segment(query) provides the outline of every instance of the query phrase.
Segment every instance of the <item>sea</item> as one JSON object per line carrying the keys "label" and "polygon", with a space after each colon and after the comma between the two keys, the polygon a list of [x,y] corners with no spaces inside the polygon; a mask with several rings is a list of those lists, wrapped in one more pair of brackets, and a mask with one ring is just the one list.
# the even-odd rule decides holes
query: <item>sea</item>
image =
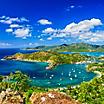
{"label": "sea", "polygon": [[[5,48],[7,49],[0,49],[0,75],[7,75],[11,73],[11,72],[20,71],[26,74],[30,77],[32,81],[31,83],[33,86],[46,87],[54,88],[61,87],[65,87],[69,85],[73,85],[72,86],[80,84],[80,83],[89,81],[95,77],[96,75],[95,73],[86,71],[86,64],[68,64],[60,65],[55,68],[54,68],[51,70],[46,70],[48,63],[42,62],[26,62],[22,61],[8,60],[2,60],[4,56],[12,55],[19,52],[22,53],[29,53],[38,52],[35,50],[23,50],[18,48],[14,49],[9,49]],[[92,56],[103,56],[104,54],[103,52],[82,52],[81,54]],[[72,54],[71,52],[67,52],[63,54]]]}

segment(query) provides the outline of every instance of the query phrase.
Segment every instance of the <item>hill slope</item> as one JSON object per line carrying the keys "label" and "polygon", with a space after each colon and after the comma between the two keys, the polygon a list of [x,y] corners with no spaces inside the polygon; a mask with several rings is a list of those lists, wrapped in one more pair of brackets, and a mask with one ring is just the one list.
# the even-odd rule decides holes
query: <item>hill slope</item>
{"label": "hill slope", "polygon": [[63,52],[104,52],[104,45],[93,45],[85,43],[74,43],[72,44],[68,45],[70,44],[65,44],[53,46],[38,46],[34,48],[25,48],[28,49],[40,50],[44,51],[42,50],[46,51],[50,51]]}

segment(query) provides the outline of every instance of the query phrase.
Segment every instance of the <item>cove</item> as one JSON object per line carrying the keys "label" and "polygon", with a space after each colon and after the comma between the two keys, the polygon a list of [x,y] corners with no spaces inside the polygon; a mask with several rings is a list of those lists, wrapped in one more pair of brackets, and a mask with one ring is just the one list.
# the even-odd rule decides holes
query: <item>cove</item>
{"label": "cove", "polygon": [[8,60],[1,60],[0,63],[1,71],[0,69],[0,74],[3,75],[7,75],[11,72],[14,72],[19,70],[20,71],[27,74],[28,75],[29,75],[32,80],[31,84],[34,86],[47,87],[55,88],[56,87],[64,87],[68,85],[74,85],[79,84],[84,81],[89,81],[97,75],[92,72],[87,72],[86,69],[86,64],[66,64],[57,66],[55,69],[50,70],[46,70],[46,66],[48,65],[47,63],[37,62],[28,62]]}

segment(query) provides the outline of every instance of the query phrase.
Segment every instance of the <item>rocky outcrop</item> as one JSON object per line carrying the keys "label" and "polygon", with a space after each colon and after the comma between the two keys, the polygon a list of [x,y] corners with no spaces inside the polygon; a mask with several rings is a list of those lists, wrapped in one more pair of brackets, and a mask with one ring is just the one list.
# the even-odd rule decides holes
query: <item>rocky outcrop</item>
{"label": "rocky outcrop", "polygon": [[80,103],[76,101],[65,95],[65,94],[54,91],[50,91],[52,92],[42,93],[38,93],[40,94],[33,93],[30,98],[31,103],[34,104],[78,104]]}
{"label": "rocky outcrop", "polygon": [[2,91],[0,94],[0,104],[25,104],[24,101],[23,97],[20,93],[16,91],[12,91],[11,89],[7,89],[6,91]]}

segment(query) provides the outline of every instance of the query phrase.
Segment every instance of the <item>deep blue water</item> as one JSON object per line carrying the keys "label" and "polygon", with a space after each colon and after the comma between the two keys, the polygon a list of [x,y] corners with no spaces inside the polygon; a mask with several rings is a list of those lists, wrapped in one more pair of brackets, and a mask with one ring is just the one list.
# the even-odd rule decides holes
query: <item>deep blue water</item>
{"label": "deep blue water", "polygon": [[29,53],[36,52],[36,50],[24,50],[17,48],[11,48],[13,49],[7,48],[9,49],[5,48],[7,49],[3,48],[5,49],[0,49],[0,59],[7,55],[11,55],[19,52],[24,53]]}
{"label": "deep blue water", "polygon": [[[54,69],[52,70],[46,70],[46,66],[48,65],[47,63],[35,62],[26,62],[20,61],[4,60],[0,60],[0,74],[3,75],[7,75],[11,72],[15,72],[15,71],[19,70],[27,74],[31,77],[32,81],[32,83],[34,86],[51,87],[55,87],[64,86],[62,87],[69,85],[74,85],[79,84],[84,81],[88,81],[92,79],[94,76],[95,78],[95,74],[91,72],[87,72],[85,69],[86,65],[84,64],[78,64],[80,65],[73,64],[69,64],[61,65],[57,66],[55,70]],[[4,56],[14,54],[18,52],[27,53],[37,52],[35,51],[15,49],[0,49],[0,58],[3,58]],[[99,53],[99,57],[101,55],[104,55],[104,53]],[[96,55],[98,53],[95,53],[95,57]],[[94,54],[93,52],[93,54],[91,53],[93,56]],[[90,53],[85,53],[88,54]]]}

